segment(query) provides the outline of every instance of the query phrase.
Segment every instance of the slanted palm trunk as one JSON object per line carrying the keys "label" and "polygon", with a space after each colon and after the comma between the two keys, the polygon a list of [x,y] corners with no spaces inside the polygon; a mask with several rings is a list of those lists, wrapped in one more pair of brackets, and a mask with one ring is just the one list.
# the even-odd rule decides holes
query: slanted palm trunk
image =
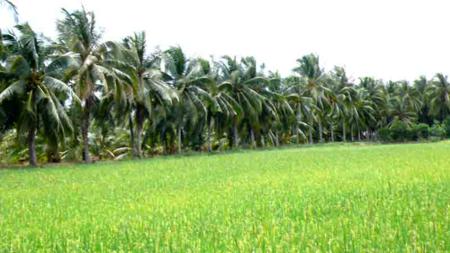
{"label": "slanted palm trunk", "polygon": [[141,158],[142,156],[142,140],[143,130],[143,126],[145,119],[145,112],[143,107],[139,105],[138,104],[136,111],[136,137],[135,148],[136,152],[135,156]]}
{"label": "slanted palm trunk", "polygon": [[29,159],[29,163],[31,167],[33,167],[37,166],[37,162],[36,147],[35,143],[36,135],[36,130],[35,126],[32,126],[29,130],[28,135],[28,139],[27,137],[28,143]]}
{"label": "slanted palm trunk", "polygon": [[82,122],[81,127],[82,138],[83,144],[82,157],[84,162],[89,163],[91,162],[91,159],[89,151],[89,142],[88,135],[90,123],[90,115],[92,104],[92,97],[88,97],[85,102],[85,106],[84,106]]}

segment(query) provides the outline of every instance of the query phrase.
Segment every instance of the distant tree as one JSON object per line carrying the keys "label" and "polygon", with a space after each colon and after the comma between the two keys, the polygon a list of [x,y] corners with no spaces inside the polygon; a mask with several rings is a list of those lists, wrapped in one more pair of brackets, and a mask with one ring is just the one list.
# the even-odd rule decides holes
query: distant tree
{"label": "distant tree", "polygon": [[427,92],[430,108],[430,114],[435,117],[441,121],[445,119],[450,113],[450,84],[446,76],[440,73],[438,73],[431,82],[431,85],[428,87]]}

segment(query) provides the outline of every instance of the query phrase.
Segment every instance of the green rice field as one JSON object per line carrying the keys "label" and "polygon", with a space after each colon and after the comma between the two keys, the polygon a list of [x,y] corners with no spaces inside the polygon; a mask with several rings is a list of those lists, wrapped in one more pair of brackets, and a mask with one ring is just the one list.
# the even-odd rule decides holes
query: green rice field
{"label": "green rice field", "polygon": [[260,151],[244,151],[225,154],[163,157],[139,161],[107,162],[88,165],[66,165],[36,169],[0,169],[0,252],[450,252],[450,142],[439,143],[387,145],[342,144]]}

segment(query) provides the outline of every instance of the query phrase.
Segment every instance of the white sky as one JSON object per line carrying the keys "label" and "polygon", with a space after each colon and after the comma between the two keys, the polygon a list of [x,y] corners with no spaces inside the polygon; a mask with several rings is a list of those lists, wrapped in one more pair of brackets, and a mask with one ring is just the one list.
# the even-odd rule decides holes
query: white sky
{"label": "white sky", "polygon": [[[21,21],[28,21],[37,31],[55,39],[55,20],[62,16],[60,11],[62,7],[72,10],[80,7],[82,2],[86,8],[96,13],[98,25],[104,30],[104,40],[119,39],[136,31],[146,30],[150,48],[159,45],[162,50],[172,45],[180,45],[189,56],[219,57],[225,54],[242,56],[254,55],[259,63],[265,62],[267,70],[278,70],[284,75],[290,74],[296,59],[310,52],[319,54],[322,66],[329,70],[335,65],[345,66],[349,74],[354,78],[365,76],[396,80],[403,79],[412,80],[423,74],[430,78],[436,72],[450,73],[450,24],[449,20],[450,2],[443,0],[333,0],[254,0],[130,0],[124,1],[110,0],[12,0],[18,7]],[[0,14],[0,26],[4,28],[13,23],[2,7]]]}

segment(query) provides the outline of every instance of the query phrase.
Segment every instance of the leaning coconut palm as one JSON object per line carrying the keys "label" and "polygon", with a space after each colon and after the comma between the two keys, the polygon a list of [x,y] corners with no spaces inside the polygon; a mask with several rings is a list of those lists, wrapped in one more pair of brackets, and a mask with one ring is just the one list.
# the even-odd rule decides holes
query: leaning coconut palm
{"label": "leaning coconut palm", "polygon": [[115,83],[117,70],[113,69],[109,69],[103,66],[104,54],[108,49],[107,45],[103,44],[99,44],[100,34],[97,29],[94,13],[88,12],[84,9],[71,12],[63,9],[65,18],[58,21],[57,26],[59,34],[59,41],[60,47],[63,52],[71,51],[77,54],[79,61],[79,66],[75,74],[74,90],[81,100],[81,132],[83,145],[82,152],[82,159],[86,162],[91,162],[91,158],[89,152],[89,141],[88,136],[93,108],[100,100],[101,95],[108,91],[108,85]]}
{"label": "leaning coconut palm", "polygon": [[[129,121],[133,152],[134,157],[142,157],[142,141],[144,124],[146,119],[150,117],[153,107],[157,104],[165,106],[171,106],[174,101],[178,100],[177,93],[166,83],[162,79],[162,75],[157,65],[160,60],[159,55],[149,55],[146,46],[147,42],[145,32],[140,32],[124,39],[121,45],[110,42],[106,43],[113,49],[105,61],[106,64],[120,70],[128,75],[130,83],[121,89],[129,91],[124,93],[131,108],[130,116],[134,114],[134,120]],[[135,124],[135,129],[132,128]]]}
{"label": "leaning coconut palm", "polygon": [[0,93],[0,104],[5,101],[12,99],[20,100],[20,107],[16,125],[18,134],[22,134],[27,132],[27,137],[29,156],[29,162],[31,166],[37,166],[36,145],[36,133],[42,128],[46,134],[47,138],[54,140],[54,136],[64,136],[65,131],[71,128],[71,123],[66,113],[62,99],[67,98],[69,94],[76,99],[69,86],[57,78],[60,73],[71,67],[73,62],[68,56],[63,56],[53,59],[42,38],[35,33],[27,23],[23,25],[17,25],[16,28],[20,33],[19,37],[12,34],[3,35],[5,45],[12,54],[7,60],[5,71],[16,80],[9,82],[9,86]]}
{"label": "leaning coconut palm", "polygon": [[194,133],[190,141],[196,141],[195,148],[198,149],[201,143],[202,130],[206,124],[207,106],[207,101],[210,97],[206,89],[206,85],[212,82],[211,77],[205,71],[201,61],[197,59],[188,60],[181,48],[177,47],[172,47],[164,52],[162,59],[162,70],[165,80],[173,87],[177,90],[179,101],[172,108],[170,116],[175,124],[177,138],[178,152],[182,152],[183,138],[183,134],[185,134],[190,130]]}
{"label": "leaning coconut palm", "polygon": [[441,120],[445,119],[450,113],[450,83],[447,78],[447,77],[440,73],[439,72],[431,82],[431,86],[427,90],[427,96],[429,100],[430,110],[430,114],[435,117]]}

